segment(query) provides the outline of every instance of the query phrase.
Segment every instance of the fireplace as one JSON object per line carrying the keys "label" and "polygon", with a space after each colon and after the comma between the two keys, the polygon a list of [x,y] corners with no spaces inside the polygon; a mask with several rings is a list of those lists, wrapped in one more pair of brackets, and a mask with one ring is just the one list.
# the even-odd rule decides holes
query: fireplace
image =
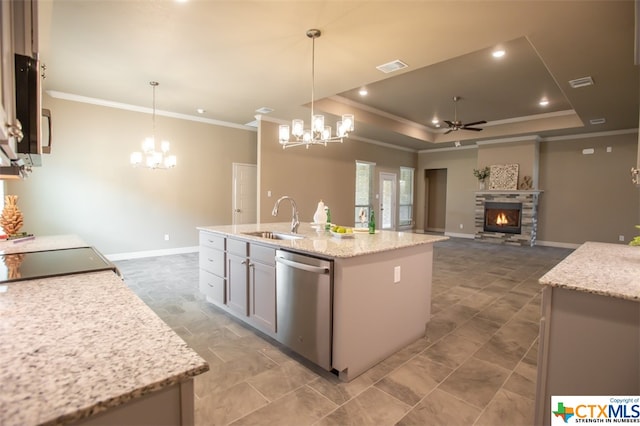
{"label": "fireplace", "polygon": [[521,234],[522,203],[516,202],[485,202],[484,207],[484,231],[491,232],[497,232],[513,234]]}

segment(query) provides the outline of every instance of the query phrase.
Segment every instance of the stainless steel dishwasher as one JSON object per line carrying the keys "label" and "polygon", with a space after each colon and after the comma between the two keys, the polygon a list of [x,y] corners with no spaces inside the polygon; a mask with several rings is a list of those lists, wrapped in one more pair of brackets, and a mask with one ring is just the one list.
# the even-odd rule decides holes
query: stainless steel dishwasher
{"label": "stainless steel dishwasher", "polygon": [[322,259],[281,250],[276,250],[277,324],[277,340],[301,355],[325,369],[331,371],[332,329],[333,261]]}

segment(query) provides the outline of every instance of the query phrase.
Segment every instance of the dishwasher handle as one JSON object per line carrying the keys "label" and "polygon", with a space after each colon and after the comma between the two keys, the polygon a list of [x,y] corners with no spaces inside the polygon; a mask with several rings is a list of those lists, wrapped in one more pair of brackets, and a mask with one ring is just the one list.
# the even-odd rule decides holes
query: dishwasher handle
{"label": "dishwasher handle", "polygon": [[330,269],[327,267],[323,267],[315,266],[293,261],[280,257],[276,256],[276,261],[283,264],[293,268],[299,269],[314,273],[323,274],[329,273]]}

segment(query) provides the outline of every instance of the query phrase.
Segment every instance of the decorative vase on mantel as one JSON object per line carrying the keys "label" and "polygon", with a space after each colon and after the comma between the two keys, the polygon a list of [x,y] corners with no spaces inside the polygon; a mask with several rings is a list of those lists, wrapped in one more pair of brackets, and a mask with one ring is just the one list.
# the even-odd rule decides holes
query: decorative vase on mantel
{"label": "decorative vase on mantel", "polygon": [[480,191],[484,191],[485,189],[485,181],[483,180],[479,180],[479,189]]}

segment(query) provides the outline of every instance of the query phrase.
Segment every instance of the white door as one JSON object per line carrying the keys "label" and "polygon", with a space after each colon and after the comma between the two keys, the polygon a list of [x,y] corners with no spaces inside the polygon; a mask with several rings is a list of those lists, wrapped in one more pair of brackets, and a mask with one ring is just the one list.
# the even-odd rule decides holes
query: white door
{"label": "white door", "polygon": [[257,169],[256,165],[250,164],[233,163],[233,198],[232,202],[233,206],[232,221],[233,225],[249,223],[256,223],[257,213],[256,201],[257,199]]}
{"label": "white door", "polygon": [[380,216],[376,223],[377,227],[380,229],[391,230],[395,230],[396,195],[396,174],[388,173],[380,173]]}

